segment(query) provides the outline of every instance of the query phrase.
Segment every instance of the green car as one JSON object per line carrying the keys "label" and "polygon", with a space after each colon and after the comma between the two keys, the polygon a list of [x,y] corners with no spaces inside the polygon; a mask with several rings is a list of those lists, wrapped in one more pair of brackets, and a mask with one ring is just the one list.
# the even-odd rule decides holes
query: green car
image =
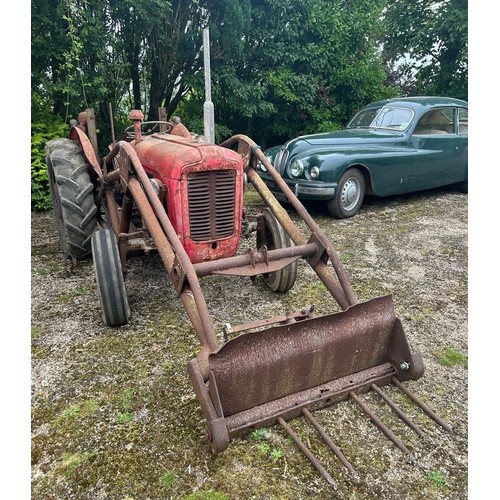
{"label": "green car", "polygon": [[[303,136],[290,140],[286,144],[268,149],[265,154],[279,173],[300,200],[324,200],[331,215],[340,219],[354,216],[360,209],[366,194],[385,196],[412,192],[454,184],[461,190],[468,192],[468,102],[458,99],[442,97],[410,97],[377,101],[365,107],[352,118],[344,130]],[[266,170],[260,161],[256,170],[279,201],[288,201]]]}

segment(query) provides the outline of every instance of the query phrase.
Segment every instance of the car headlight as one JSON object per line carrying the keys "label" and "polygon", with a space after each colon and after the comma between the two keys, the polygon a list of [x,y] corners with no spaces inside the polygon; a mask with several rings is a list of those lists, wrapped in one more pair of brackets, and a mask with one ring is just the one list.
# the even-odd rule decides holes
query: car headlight
{"label": "car headlight", "polygon": [[319,167],[315,166],[310,169],[310,176],[312,179],[316,179],[319,175],[320,172]]}
{"label": "car headlight", "polygon": [[291,164],[290,169],[290,173],[292,177],[300,177],[304,171],[304,167],[303,163],[299,160],[293,160]]}
{"label": "car headlight", "polygon": [[[261,170],[263,172],[267,172],[267,169],[263,163],[259,160],[257,163],[257,170]],[[265,155],[267,160],[272,164],[273,164],[273,159],[271,156]]]}

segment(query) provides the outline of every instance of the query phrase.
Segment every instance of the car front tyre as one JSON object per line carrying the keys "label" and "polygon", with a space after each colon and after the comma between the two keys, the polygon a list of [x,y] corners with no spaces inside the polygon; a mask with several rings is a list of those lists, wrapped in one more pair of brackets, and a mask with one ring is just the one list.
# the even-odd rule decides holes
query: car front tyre
{"label": "car front tyre", "polygon": [[362,205],[365,195],[366,188],[364,176],[358,169],[348,169],[341,177],[339,181],[336,196],[327,202],[327,207],[330,214],[334,217],[340,219],[348,218],[353,216],[358,212]]}

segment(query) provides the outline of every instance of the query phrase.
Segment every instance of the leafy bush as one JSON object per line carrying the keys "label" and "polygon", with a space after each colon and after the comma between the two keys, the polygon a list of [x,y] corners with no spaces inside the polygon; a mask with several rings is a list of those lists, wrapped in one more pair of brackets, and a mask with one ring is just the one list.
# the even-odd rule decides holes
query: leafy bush
{"label": "leafy bush", "polygon": [[49,141],[61,137],[67,137],[68,133],[68,127],[58,117],[52,117],[44,123],[31,123],[31,207],[32,211],[42,211],[51,208],[51,202],[50,191],[45,158],[45,144]]}

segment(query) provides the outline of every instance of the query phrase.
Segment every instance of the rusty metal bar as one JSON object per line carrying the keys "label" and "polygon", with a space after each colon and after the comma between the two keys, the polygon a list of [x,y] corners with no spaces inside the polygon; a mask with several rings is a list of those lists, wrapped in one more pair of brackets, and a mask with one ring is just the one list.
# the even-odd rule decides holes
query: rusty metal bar
{"label": "rusty metal bar", "polygon": [[267,262],[278,261],[290,257],[307,257],[316,253],[318,249],[316,244],[312,243],[304,245],[289,247],[278,249],[269,250],[265,253],[261,252],[252,252],[252,256],[246,254],[217,260],[198,263],[193,265],[199,278],[205,276],[218,272],[228,270],[239,267]]}
{"label": "rusty metal bar", "polygon": [[[306,244],[307,240],[290,218],[285,209],[276,201],[264,182],[254,169],[248,169],[247,176],[254,186],[256,190],[266,202],[273,213],[296,245]],[[345,310],[358,301],[355,297],[348,298],[343,286],[336,281],[330,270],[324,262],[320,261],[313,269],[342,309]],[[345,284],[347,289],[350,285]]]}
{"label": "rusty metal bar", "polygon": [[391,398],[387,395],[375,384],[371,384],[371,388],[380,395],[380,396],[391,408],[404,422],[420,436],[422,437],[424,434],[420,428],[401,410]]}
{"label": "rusty metal bar", "polygon": [[77,142],[78,142],[83,149],[84,155],[88,162],[92,167],[98,178],[102,179],[103,175],[102,169],[101,169],[99,157],[96,154],[92,145],[88,137],[84,131],[77,127],[72,127],[69,138]]}
{"label": "rusty metal bar", "polygon": [[450,425],[449,425],[443,420],[415,395],[410,391],[394,376],[391,381],[399,388],[411,399],[431,418],[442,427],[451,434],[456,434]]}
{"label": "rusty metal bar", "polygon": [[104,182],[108,184],[111,184],[119,180],[120,180],[120,170],[118,169],[114,170],[113,170],[105,175],[104,178]]}
{"label": "rusty metal bar", "polygon": [[123,199],[122,204],[122,208],[120,218],[119,230],[120,234],[129,232],[133,208],[133,199],[128,192],[126,193]]}
{"label": "rusty metal bar", "polygon": [[[166,107],[159,107],[158,110],[158,117],[159,121],[164,122],[168,121],[167,120],[167,112]],[[161,133],[167,132],[167,124],[165,123],[160,123],[160,127],[159,129]]]}
{"label": "rusty metal bar", "polygon": [[187,365],[187,370],[198,400],[201,406],[202,411],[206,417],[208,426],[206,430],[206,436],[211,443],[215,453],[220,452],[226,449],[229,444],[229,436],[223,415],[218,415],[209,394],[197,360],[192,358]]}
{"label": "rusty metal bar", "polygon": [[119,232],[120,221],[119,223],[118,207],[114,195],[113,191],[108,189],[105,193],[107,203],[106,204],[108,209],[107,212],[110,219],[111,226],[113,230],[118,238]]}
{"label": "rusty metal bar", "polygon": [[[131,193],[135,200],[139,210],[144,219],[161,257],[169,274],[174,266],[175,254],[157,219],[155,214],[138,180],[131,177],[128,185]],[[198,287],[197,295],[193,290],[186,287],[180,295],[188,315],[192,322],[199,340],[202,345],[208,345],[211,350],[216,350],[219,346],[215,333],[212,322],[206,319],[208,312],[201,290],[198,280],[196,278],[196,283]],[[192,300],[194,297],[194,305]]]}
{"label": "rusty metal bar", "polygon": [[[255,156],[265,165],[268,172],[300,216],[303,220],[324,246],[332,263],[340,283],[350,305],[357,303],[357,299],[351,285],[348,277],[344,270],[341,262],[333,246],[324,233],[267,158],[254,141],[245,135],[235,135],[220,145],[227,148],[236,142],[243,142],[247,144]],[[296,244],[304,243],[300,237],[305,238],[301,234],[299,230],[293,231],[298,238],[297,242],[290,231],[290,226],[294,226],[288,215],[277,202],[273,203],[275,198],[253,168],[249,164],[249,168],[245,169],[248,178],[255,187],[258,178],[260,182],[259,192],[270,208],[281,223],[284,229]],[[266,189],[262,189],[262,184]]]}
{"label": "rusty metal bar", "polygon": [[224,328],[225,334],[226,335],[238,333],[245,331],[277,324],[284,324],[299,321],[308,318],[314,317],[314,306],[307,306],[300,310],[284,315],[280,315],[262,320],[258,320],[234,326],[230,326],[227,322]]}
{"label": "rusty metal bar", "polygon": [[87,126],[88,136],[94,151],[97,158],[99,157],[98,145],[97,140],[97,133],[95,116],[94,109],[90,108],[86,109],[87,121]]}
{"label": "rusty metal bar", "polygon": [[[156,244],[158,252],[168,272],[174,267],[175,255],[163,232],[145,195],[140,185],[136,179],[130,179],[129,188],[135,199],[137,206],[147,225],[148,229]],[[180,298],[200,342],[203,346],[207,346],[210,350],[214,350],[218,345],[214,345],[210,338],[206,336],[203,320],[201,319],[197,305],[192,291],[187,287],[181,293]],[[206,349],[202,348],[203,357],[209,356]],[[206,368],[206,360],[200,360],[200,365]],[[208,374],[205,369],[204,375],[208,378]]]}
{"label": "rusty metal bar", "polygon": [[405,453],[410,454],[410,451],[398,437],[394,435],[394,434],[368,407],[355,393],[351,391],[349,395],[361,408],[379,428],[399,449]]}
{"label": "rusty metal bar", "polygon": [[212,350],[216,350],[219,346],[214,326],[210,316],[200,284],[194,268],[171,223],[160,200],[155,192],[153,187],[132,145],[121,140],[112,150],[105,160],[109,166],[118,153],[128,157],[140,181],[155,215],[163,230],[167,237],[169,243],[173,249],[180,265],[186,274],[186,278],[192,292],[204,332],[203,336]]}
{"label": "rusty metal bar", "polygon": [[342,463],[348,470],[351,474],[355,475],[355,471],[354,469],[341,450],[333,441],[328,435],[323,428],[307,408],[303,407],[302,410],[303,415],[305,416],[318,432],[321,436],[325,442],[332,450]]}
{"label": "rusty metal bar", "polygon": [[338,490],[338,485],[321,463],[315,456],[300,439],[297,435],[285,421],[282,417],[278,417],[277,421],[284,429],[291,438],[322,476],[334,489]]}

